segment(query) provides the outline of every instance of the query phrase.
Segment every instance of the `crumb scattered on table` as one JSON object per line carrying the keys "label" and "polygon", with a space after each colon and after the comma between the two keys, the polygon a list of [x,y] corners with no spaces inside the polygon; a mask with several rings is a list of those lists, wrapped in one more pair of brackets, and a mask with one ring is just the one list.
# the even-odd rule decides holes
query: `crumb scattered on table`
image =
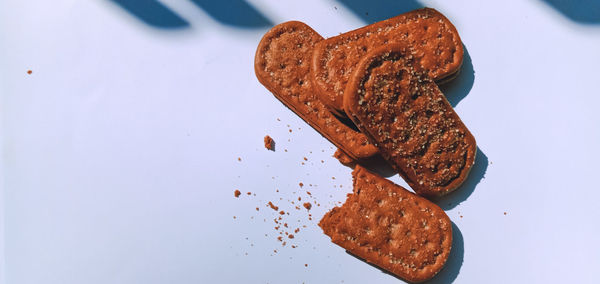
{"label": "crumb scattered on table", "polygon": [[268,135],[267,134],[264,138],[264,145],[266,149],[273,151],[275,151],[275,141]]}

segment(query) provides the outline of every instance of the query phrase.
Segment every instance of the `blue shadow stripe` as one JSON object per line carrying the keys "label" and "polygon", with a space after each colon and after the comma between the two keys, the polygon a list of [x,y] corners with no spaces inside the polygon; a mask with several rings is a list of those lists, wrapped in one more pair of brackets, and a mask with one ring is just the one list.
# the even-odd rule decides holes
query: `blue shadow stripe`
{"label": "blue shadow stripe", "polygon": [[600,23],[600,0],[543,0],[547,3],[552,7],[560,12],[567,17],[572,20],[580,23],[591,24],[596,24]]}
{"label": "blue shadow stripe", "polygon": [[254,28],[274,25],[268,19],[252,6],[243,0],[190,0],[204,10],[213,18],[222,24],[242,28]]}
{"label": "blue shadow stripe", "polygon": [[189,23],[180,17],[164,5],[157,1],[153,0],[108,0],[115,3],[148,25],[159,28],[184,28],[189,26]]}
{"label": "blue shadow stripe", "polygon": [[369,1],[365,0],[337,0],[351,10],[358,16],[364,20],[365,22],[369,24],[387,19],[416,9],[425,7],[420,3],[413,0],[373,0]]}

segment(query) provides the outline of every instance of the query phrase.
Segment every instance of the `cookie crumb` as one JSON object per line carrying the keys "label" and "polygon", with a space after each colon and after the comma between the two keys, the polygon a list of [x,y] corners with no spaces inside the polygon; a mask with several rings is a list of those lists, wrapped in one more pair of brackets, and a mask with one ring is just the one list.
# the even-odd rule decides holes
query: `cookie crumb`
{"label": "cookie crumb", "polygon": [[302,205],[308,210],[310,210],[312,206],[312,204],[308,202],[306,202]]}
{"label": "cookie crumb", "polygon": [[505,215],[507,215],[507,212],[502,213]]}
{"label": "cookie crumb", "polygon": [[251,192],[247,192],[247,195],[251,195]]}
{"label": "cookie crumb", "polygon": [[293,234],[289,234],[288,237],[290,239],[294,239],[294,235]]}
{"label": "cookie crumb", "polygon": [[275,151],[275,141],[268,135],[267,134],[264,138],[264,145],[267,150]]}
{"label": "cookie crumb", "polygon": [[299,184],[300,187],[303,187],[304,185],[301,181]]}
{"label": "cookie crumb", "polygon": [[240,191],[236,189],[234,192],[234,195],[237,199],[241,194],[241,192]]}
{"label": "cookie crumb", "polygon": [[241,161],[241,157],[238,157],[238,161],[242,162]]}
{"label": "cookie crumb", "polygon": [[270,200],[268,203],[268,206],[272,208],[272,209],[276,211],[280,208],[279,207],[274,205]]}
{"label": "cookie crumb", "polygon": [[32,70],[29,70],[28,69],[27,74],[31,75],[32,74]]}

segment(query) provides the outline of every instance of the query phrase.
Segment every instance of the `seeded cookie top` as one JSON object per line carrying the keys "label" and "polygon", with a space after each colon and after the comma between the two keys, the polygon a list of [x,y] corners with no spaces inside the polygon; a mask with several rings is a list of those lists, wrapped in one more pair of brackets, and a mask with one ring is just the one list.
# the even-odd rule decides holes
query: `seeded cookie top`
{"label": "seeded cookie top", "polygon": [[323,217],[319,224],[326,234],[331,237],[332,241],[357,256],[410,282],[420,282],[431,278],[441,270],[449,255],[452,244],[452,232],[451,223],[448,217],[438,206],[427,200],[414,194],[399,186],[357,165],[353,172],[354,186],[354,192],[348,195],[346,202],[340,207],[334,208]]}
{"label": "seeded cookie top", "polygon": [[293,21],[278,25],[267,32],[259,44],[255,58],[255,73],[260,82],[268,89],[281,101],[325,137],[338,147],[342,149],[355,160],[369,157],[377,153],[377,149],[371,145],[363,134],[353,130],[338,120],[323,104],[313,92],[311,79],[309,77],[310,72],[309,63],[313,49],[315,44],[322,40],[321,36],[308,26],[300,22]]}
{"label": "seeded cookie top", "polygon": [[354,76],[348,86],[344,100],[346,111],[350,117],[380,150],[383,157],[395,167],[417,193],[427,196],[442,196],[459,186],[465,179],[474,161],[476,150],[476,144],[474,138],[447,101],[435,83],[426,75],[426,71],[416,64],[415,51],[403,45],[389,45],[375,50],[367,55],[357,68]]}
{"label": "seeded cookie top", "polygon": [[316,45],[312,60],[313,78],[315,85],[315,90],[323,102],[329,107],[335,111],[343,112],[342,100],[345,87],[357,64],[362,57],[373,49],[389,43],[403,43],[415,50],[416,63],[426,70],[428,76],[437,82],[442,81],[456,74],[462,65],[463,51],[462,43],[456,29],[448,19],[434,9],[424,8],[407,13],[352,31],[325,40]]}

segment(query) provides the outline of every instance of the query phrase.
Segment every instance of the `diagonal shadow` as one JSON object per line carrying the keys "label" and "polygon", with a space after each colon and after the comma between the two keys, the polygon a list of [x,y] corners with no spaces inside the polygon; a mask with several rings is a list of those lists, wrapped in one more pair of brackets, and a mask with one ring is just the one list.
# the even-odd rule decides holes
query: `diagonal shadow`
{"label": "diagonal shadow", "polygon": [[143,22],[155,28],[184,28],[189,27],[189,23],[180,17],[163,4],[155,0],[108,0],[116,4]]}
{"label": "diagonal shadow", "polygon": [[360,0],[336,0],[351,10],[364,21],[369,24],[387,19],[419,8],[424,8],[423,4],[413,0],[374,0],[370,1]]}
{"label": "diagonal shadow", "polygon": [[476,187],[485,177],[489,161],[487,157],[478,146],[476,156],[475,163],[472,167],[470,172],[465,181],[461,186],[454,191],[445,196],[440,198],[433,201],[437,204],[444,210],[449,210],[455,207],[459,204],[467,199],[474,191]]}
{"label": "diagonal shadow", "polygon": [[252,6],[243,0],[190,0],[195,4],[207,12],[212,18],[225,25],[233,26],[239,28],[255,28],[268,26],[272,26],[274,24]]}
{"label": "diagonal shadow", "polygon": [[[268,19],[258,10],[244,0],[224,0],[220,1],[204,0],[189,0],[202,9],[212,18],[224,25],[232,26],[238,28],[257,28],[271,26],[274,24]],[[141,21],[153,27],[169,29],[178,28],[186,28],[190,26],[188,22],[162,3],[156,0],[107,0],[118,5]]]}
{"label": "diagonal shadow", "polygon": [[583,24],[600,24],[600,0],[542,0],[550,6],[558,11],[571,20]]}
{"label": "diagonal shadow", "polygon": [[463,44],[464,53],[462,66],[457,77],[450,81],[444,84],[439,86],[442,92],[446,97],[452,107],[456,107],[461,100],[466,97],[469,93],[473,86],[475,77],[475,73],[470,55],[465,45]]}

